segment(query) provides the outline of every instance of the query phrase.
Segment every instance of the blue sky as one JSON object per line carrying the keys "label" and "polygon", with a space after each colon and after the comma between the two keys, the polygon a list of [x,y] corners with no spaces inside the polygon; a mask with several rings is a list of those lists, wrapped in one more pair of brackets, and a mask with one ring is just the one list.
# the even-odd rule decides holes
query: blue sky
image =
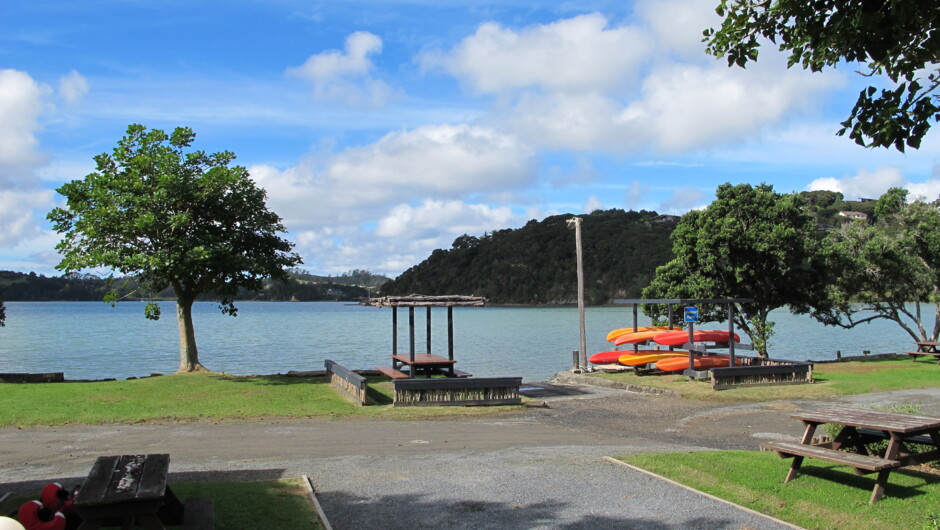
{"label": "blue sky", "polygon": [[675,0],[555,2],[518,0],[489,3],[482,1],[205,1],[33,0],[0,6],[0,268],[55,274],[57,236],[44,217],[61,199],[53,189],[94,170],[92,156],[111,150],[131,122],[165,130],[188,125],[197,133],[196,147],[208,151],[231,150],[268,194],[270,207],[281,216],[309,271],[329,275],[359,268],[394,276],[465,233],[475,235],[560,213],[582,214],[600,208],[644,209],[677,214],[707,205],[721,183],[771,183],[781,192],[821,189],[841,190],[848,198],[876,197],[892,186],[905,186],[915,195],[932,199],[940,195],[940,133],[932,130],[918,151],[867,150],[834,135],[866,80],[850,65],[820,74],[785,68],[786,57],[766,47],[757,63],[743,70],[704,54],[701,31],[718,23],[713,0]]}

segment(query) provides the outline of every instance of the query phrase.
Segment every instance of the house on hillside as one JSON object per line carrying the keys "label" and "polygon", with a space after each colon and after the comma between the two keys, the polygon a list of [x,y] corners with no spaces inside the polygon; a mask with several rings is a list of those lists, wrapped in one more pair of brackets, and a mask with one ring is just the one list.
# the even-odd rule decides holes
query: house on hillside
{"label": "house on hillside", "polygon": [[664,214],[661,214],[651,219],[650,222],[655,223],[664,223],[668,222],[675,223],[680,220],[680,216]]}
{"label": "house on hillside", "polygon": [[869,217],[868,215],[862,212],[852,211],[840,211],[838,216],[845,217],[855,220],[860,220],[867,221]]}

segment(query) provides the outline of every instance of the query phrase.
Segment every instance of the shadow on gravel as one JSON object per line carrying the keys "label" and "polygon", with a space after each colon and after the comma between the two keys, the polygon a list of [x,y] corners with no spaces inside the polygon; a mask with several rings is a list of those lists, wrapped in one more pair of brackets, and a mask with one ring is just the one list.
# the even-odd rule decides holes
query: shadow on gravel
{"label": "shadow on gravel", "polygon": [[[374,528],[379,526],[386,530],[413,530],[417,528],[446,528],[450,529],[505,528],[519,529],[547,527],[584,530],[606,528],[667,530],[676,527],[653,519],[586,514],[574,520],[562,512],[572,509],[572,503],[541,502],[519,505],[497,502],[429,498],[425,495],[385,495],[373,499],[352,495],[345,492],[318,492],[317,496],[332,526],[337,529]],[[734,522],[720,518],[696,517],[683,523],[682,527],[707,528],[727,528]]]}
{"label": "shadow on gravel", "polygon": [[556,397],[569,397],[587,395],[593,394],[593,392],[566,385],[555,385],[547,383],[528,383],[521,386],[519,392],[524,396],[536,399],[542,399]]}
{"label": "shadow on gravel", "polygon": [[[238,482],[279,480],[283,478],[286,470],[282,468],[272,468],[268,469],[253,469],[222,471],[199,471],[169,472],[168,479],[168,484],[187,482],[225,481]],[[83,483],[85,476],[64,477],[14,482],[0,482],[0,494],[8,492],[14,493],[40,491],[42,487],[51,482],[58,482],[68,489]]]}

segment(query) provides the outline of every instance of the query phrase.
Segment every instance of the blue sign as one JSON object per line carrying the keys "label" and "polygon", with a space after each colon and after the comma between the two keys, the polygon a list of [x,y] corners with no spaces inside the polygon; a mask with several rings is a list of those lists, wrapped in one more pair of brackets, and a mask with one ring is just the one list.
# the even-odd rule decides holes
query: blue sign
{"label": "blue sign", "polygon": [[684,321],[688,323],[693,323],[698,321],[698,309],[695,307],[685,307],[684,310]]}

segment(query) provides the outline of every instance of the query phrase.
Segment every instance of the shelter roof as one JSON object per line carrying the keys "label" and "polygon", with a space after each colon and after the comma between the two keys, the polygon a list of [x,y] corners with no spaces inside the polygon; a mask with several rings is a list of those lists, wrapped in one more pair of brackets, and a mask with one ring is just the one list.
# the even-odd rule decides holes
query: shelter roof
{"label": "shelter roof", "polygon": [[359,304],[377,307],[452,307],[456,306],[467,307],[480,307],[484,306],[486,302],[486,298],[480,297],[457,295],[431,296],[427,295],[413,294],[406,296],[389,296],[383,297],[362,299]]}

